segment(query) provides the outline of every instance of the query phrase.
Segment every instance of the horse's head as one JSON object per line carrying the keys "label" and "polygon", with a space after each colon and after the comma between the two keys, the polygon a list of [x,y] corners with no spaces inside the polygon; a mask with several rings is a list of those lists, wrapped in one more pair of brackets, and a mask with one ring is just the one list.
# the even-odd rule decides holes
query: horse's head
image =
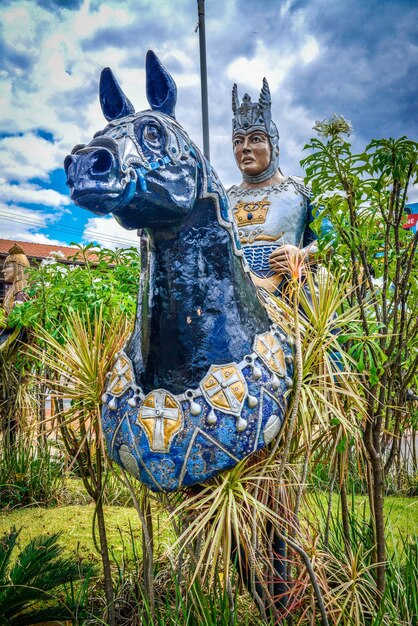
{"label": "horse's head", "polygon": [[113,212],[123,226],[130,228],[153,227],[177,221],[190,211],[199,193],[199,171],[206,168],[201,155],[184,130],[175,119],[175,108],[177,91],[174,81],[153,52],[149,51],[146,58],[146,77],[147,99],[152,109],[136,113],[108,67],[102,71],[100,83],[100,99],[102,110],[109,124],[103,130],[95,134],[93,140],[87,145],[77,145],[66,158],[64,164],[72,200],[78,205],[100,215]]}

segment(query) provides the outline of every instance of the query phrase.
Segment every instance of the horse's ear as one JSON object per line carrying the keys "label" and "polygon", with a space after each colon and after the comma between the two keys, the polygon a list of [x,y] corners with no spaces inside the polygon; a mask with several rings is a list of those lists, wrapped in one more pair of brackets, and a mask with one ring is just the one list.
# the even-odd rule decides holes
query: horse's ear
{"label": "horse's ear", "polygon": [[135,113],[135,109],[123,92],[115,78],[110,68],[103,68],[100,79],[100,102],[103,114],[108,121],[111,121]]}
{"label": "horse's ear", "polygon": [[164,67],[153,51],[149,50],[146,56],[146,86],[147,98],[152,110],[159,111],[175,118],[175,108],[177,97],[177,89],[174,80]]}

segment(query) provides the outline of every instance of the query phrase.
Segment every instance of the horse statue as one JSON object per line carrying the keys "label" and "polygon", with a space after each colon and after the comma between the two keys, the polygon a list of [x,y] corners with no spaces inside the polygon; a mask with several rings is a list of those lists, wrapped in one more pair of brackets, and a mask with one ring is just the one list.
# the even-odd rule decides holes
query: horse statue
{"label": "horse statue", "polygon": [[100,100],[103,113],[109,124],[86,145],[76,145],[64,164],[72,200],[78,205],[98,215],[112,214],[126,229],[145,229],[141,239],[142,266],[134,331],[123,350],[117,355],[103,398],[102,423],[110,457],[152,490],[169,492],[206,481],[218,473],[232,467],[245,457],[269,444],[279,433],[285,416],[287,392],[292,385],[293,358],[291,341],[277,325],[271,323],[257,295],[233,224],[227,195],[216,173],[175,118],[176,85],[155,54],[150,50],[146,57],[146,89],[150,109],[136,113],[108,67],[102,71],[100,82]]}

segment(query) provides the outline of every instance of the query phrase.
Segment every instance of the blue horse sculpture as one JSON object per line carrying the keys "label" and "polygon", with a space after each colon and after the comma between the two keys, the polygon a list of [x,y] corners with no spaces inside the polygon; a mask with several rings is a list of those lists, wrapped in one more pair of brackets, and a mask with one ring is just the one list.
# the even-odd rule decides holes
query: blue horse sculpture
{"label": "blue horse sculpture", "polygon": [[146,80],[147,96],[151,109],[136,113],[108,67],[102,71],[100,86],[100,102],[108,124],[88,145],[77,145],[64,163],[73,202],[99,215],[111,214],[127,229],[144,229],[141,245],[142,266],[136,320],[133,334],[114,364],[103,400],[103,428],[110,454],[118,463],[154,491],[168,491],[203,482],[268,444],[280,431],[286,408],[285,392],[292,386],[293,360],[290,342],[277,326],[271,324],[251,282],[231,218],[227,195],[215,172],[175,119],[176,85],[153,52],[149,51],[146,58]]}

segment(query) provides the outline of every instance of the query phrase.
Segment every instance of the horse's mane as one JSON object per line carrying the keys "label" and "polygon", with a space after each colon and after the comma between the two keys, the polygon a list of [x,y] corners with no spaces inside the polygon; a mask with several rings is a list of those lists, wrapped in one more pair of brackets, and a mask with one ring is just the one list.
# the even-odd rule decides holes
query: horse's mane
{"label": "horse's mane", "polygon": [[134,116],[145,114],[164,123],[176,137],[189,146],[189,153],[196,158],[198,168],[202,173],[202,182],[199,192],[199,199],[211,198],[215,205],[217,218],[220,225],[228,231],[232,239],[234,253],[242,259],[245,271],[249,270],[243,255],[241,244],[239,240],[234,221],[231,215],[229,198],[225,189],[215,170],[202,153],[199,147],[190,138],[185,130],[176,119],[160,111],[146,110]]}

